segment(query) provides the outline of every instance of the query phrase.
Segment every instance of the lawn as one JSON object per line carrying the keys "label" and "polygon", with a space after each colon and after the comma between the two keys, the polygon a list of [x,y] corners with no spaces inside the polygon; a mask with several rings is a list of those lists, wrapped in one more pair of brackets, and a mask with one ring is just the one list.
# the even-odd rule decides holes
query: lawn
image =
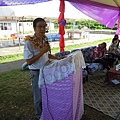
{"label": "lawn", "polygon": [[[76,48],[82,48],[90,46],[97,45],[103,42],[110,43],[111,42],[111,38],[107,38],[109,39],[98,40],[93,42],[89,42],[85,43],[77,44],[70,45],[65,47],[65,50],[70,50],[70,51]],[[15,54],[17,55],[12,55],[4,56],[0,57],[0,63],[4,63],[14,61],[23,59],[23,54]],[[55,47],[57,48],[52,48],[51,51],[52,54],[59,52],[59,47]]]}
{"label": "lawn", "polygon": [[[33,102],[33,98],[31,88],[31,82],[28,69],[27,71],[22,71],[19,69],[14,69],[16,70],[11,70],[7,72],[1,72],[0,75],[0,120],[33,120],[34,114]],[[85,112],[84,116],[82,120],[114,120],[109,118],[109,117],[98,111],[85,105]],[[110,39],[106,39],[104,40],[99,40],[95,42],[81,44],[79,45],[74,45],[66,46],[65,50],[72,50],[75,48],[80,48],[88,46],[96,45],[104,41],[109,42],[112,40]],[[17,60],[23,59],[23,55],[17,55],[17,58],[16,55],[10,55],[12,56],[8,56],[2,57],[0,59],[0,63],[4,63]],[[52,53],[58,52],[59,50],[59,48],[54,48],[53,50],[52,48]],[[100,118],[97,117],[98,115]],[[93,115],[94,117],[94,118],[92,117]],[[95,117],[96,116],[96,119]]]}
{"label": "lawn", "polygon": [[15,69],[17,70],[12,70],[8,72],[6,72],[0,73],[0,106],[0,120],[32,120],[34,115],[33,100],[32,98],[31,83],[28,71],[22,71],[19,69]]}

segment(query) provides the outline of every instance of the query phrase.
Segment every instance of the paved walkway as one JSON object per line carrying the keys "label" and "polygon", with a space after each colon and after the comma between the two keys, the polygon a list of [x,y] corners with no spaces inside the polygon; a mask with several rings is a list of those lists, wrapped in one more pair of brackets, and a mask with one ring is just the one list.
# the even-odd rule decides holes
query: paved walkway
{"label": "paved walkway", "polygon": [[3,64],[0,64],[0,72],[11,71],[9,70],[16,69],[21,69],[22,64],[26,61],[24,60],[20,60],[16,61]]}

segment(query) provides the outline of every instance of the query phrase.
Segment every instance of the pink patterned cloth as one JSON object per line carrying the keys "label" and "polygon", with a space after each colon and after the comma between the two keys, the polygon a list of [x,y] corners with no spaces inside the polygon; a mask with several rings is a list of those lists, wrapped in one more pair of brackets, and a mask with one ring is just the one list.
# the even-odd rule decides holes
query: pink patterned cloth
{"label": "pink patterned cloth", "polygon": [[73,76],[73,120],[80,120],[80,117],[81,119],[84,112],[83,97],[83,89],[82,74],[82,68],[78,69],[77,71]]}
{"label": "pink patterned cloth", "polygon": [[60,81],[56,82],[55,82],[52,84],[43,85],[42,90],[42,105],[43,111],[42,116],[42,120],[79,120],[81,119],[84,112],[83,96],[83,92],[82,75],[82,68],[78,69],[75,74],[73,73],[69,74],[69,76]]}
{"label": "pink patterned cloth", "polygon": [[[83,93],[82,74],[82,66],[84,66],[84,60],[81,51],[77,51],[61,61],[54,63],[53,64],[52,68],[51,65],[47,66],[45,66],[44,71],[44,83],[41,88],[42,90],[42,105],[43,111],[42,116],[42,120],[79,120],[81,119],[84,112],[83,101]],[[50,76],[49,81],[52,77],[55,78],[54,81],[50,82],[46,82],[48,78],[47,76],[49,75],[50,74],[51,78]],[[59,79],[58,81],[56,76],[57,74],[53,74],[54,70],[53,66],[58,68],[55,68],[55,71],[60,77],[57,78]],[[62,78],[60,79],[58,78]],[[55,64],[57,65],[54,65]]]}
{"label": "pink patterned cloth", "polygon": [[42,87],[42,106],[43,110],[42,115],[42,120],[72,120],[73,112],[72,114],[73,110],[73,98],[72,100],[73,96],[72,85],[73,73],[72,73],[68,76],[70,77],[65,78],[62,80],[54,83],[50,85],[51,84],[45,85]]}

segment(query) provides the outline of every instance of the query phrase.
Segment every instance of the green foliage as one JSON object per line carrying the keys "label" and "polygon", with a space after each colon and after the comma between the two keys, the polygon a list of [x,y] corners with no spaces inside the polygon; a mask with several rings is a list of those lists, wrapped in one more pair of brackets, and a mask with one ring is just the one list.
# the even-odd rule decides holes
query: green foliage
{"label": "green foliage", "polygon": [[[66,24],[65,28],[67,29],[71,29],[73,25],[73,24],[78,26],[79,29],[83,28],[84,26],[91,29],[112,29],[110,28],[109,28],[94,20],[81,20],[77,21],[73,20],[66,20]],[[58,23],[57,20],[52,20],[51,23],[52,21],[55,25],[56,26],[58,27]],[[116,23],[113,29],[113,30],[117,30],[117,23]]]}

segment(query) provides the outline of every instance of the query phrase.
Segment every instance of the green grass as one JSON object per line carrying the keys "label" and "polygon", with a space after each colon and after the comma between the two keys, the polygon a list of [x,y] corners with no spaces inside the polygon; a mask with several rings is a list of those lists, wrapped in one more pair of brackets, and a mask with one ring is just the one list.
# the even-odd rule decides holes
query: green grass
{"label": "green grass", "polygon": [[[24,71],[21,71],[21,69],[16,69],[6,72],[0,72],[0,120],[33,120],[34,115],[33,100],[31,85],[31,82],[29,72],[28,70]],[[85,109],[88,111],[85,111],[84,118],[81,120],[93,120],[92,118],[92,114],[96,114],[96,117],[99,113],[99,115],[106,119],[93,119],[96,120],[107,120],[107,118],[110,120],[113,120],[108,117],[103,117],[105,116],[102,112],[101,114],[100,112],[88,107],[89,106],[85,106]],[[80,48],[89,46],[96,45],[104,41],[109,42],[112,40],[110,39],[104,39],[106,40],[101,40],[89,43],[85,43],[83,44],[66,46],[65,49],[66,50],[72,50],[75,48]],[[0,63],[3,63],[23,59],[23,54],[19,54],[21,55],[12,55],[1,57],[0,58]],[[59,52],[59,48],[53,48],[52,51],[52,53]]]}
{"label": "green grass", "polygon": [[[97,45],[103,42],[110,43],[111,42],[111,38],[107,38],[109,39],[98,40],[93,42],[86,43],[76,44],[70,45],[65,47],[65,50],[70,50],[70,51],[76,48],[82,48],[90,46]],[[0,57],[0,63],[1,63],[4,64],[2,63],[10,62],[23,59],[23,54],[15,54],[17,55],[12,55],[4,56]],[[52,54],[54,54],[58,52],[59,52],[59,47],[55,47],[57,48],[52,48],[51,50]]]}
{"label": "green grass", "polygon": [[32,95],[30,83],[31,85],[31,83],[28,71],[24,71],[24,72],[18,69],[16,70],[12,70],[8,72],[4,72],[0,73],[0,120],[32,120],[32,118],[34,115],[33,100]]}
{"label": "green grass", "polygon": [[10,62],[23,59],[23,54],[17,54],[13,55],[9,55],[0,57],[0,63],[3,63]]}

